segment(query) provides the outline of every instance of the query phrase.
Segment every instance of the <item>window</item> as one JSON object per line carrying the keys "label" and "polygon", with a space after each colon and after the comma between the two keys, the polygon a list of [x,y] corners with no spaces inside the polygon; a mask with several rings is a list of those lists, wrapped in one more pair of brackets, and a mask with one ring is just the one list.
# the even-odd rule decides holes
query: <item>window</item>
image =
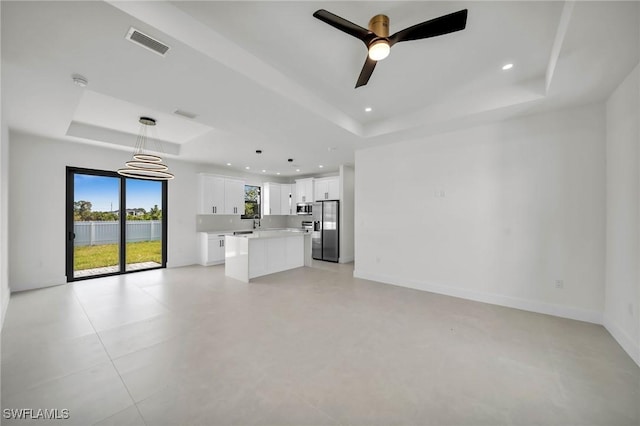
{"label": "window", "polygon": [[243,219],[259,219],[261,216],[261,208],[260,204],[261,198],[261,189],[259,186],[245,185],[245,214],[240,217]]}

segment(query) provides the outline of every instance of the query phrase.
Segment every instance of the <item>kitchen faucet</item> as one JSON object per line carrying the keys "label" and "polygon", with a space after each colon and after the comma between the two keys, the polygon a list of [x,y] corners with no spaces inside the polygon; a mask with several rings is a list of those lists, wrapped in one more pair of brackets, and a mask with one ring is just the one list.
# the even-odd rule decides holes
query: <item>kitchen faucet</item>
{"label": "kitchen faucet", "polygon": [[254,219],[253,222],[253,229],[255,229],[260,228],[261,224],[260,223],[260,219]]}

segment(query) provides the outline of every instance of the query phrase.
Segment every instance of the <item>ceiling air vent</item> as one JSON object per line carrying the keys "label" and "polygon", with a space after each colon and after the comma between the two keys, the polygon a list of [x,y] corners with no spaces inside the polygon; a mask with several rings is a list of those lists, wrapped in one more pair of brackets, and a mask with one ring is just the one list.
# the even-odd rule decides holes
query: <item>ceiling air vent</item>
{"label": "ceiling air vent", "polygon": [[197,116],[198,115],[187,111],[186,111],[179,109],[178,109],[174,111],[174,114],[178,115],[191,119],[195,119]]}
{"label": "ceiling air vent", "polygon": [[145,48],[162,56],[164,56],[169,49],[169,47],[161,42],[147,35],[132,27],[131,27],[126,35],[126,39],[131,41]]}

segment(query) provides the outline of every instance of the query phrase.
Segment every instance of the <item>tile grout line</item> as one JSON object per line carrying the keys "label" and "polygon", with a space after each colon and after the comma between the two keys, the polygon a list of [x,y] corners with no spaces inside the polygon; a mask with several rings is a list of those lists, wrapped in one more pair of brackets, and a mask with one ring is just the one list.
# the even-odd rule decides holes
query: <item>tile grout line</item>
{"label": "tile grout line", "polygon": [[[103,341],[86,311],[84,306],[75,291],[75,287],[72,287],[72,291],[76,299],[87,318],[89,322],[100,342],[112,365],[123,385],[135,407],[140,417],[145,425],[147,425],[146,421],[139,408],[129,389],[123,379],[112,358]],[[104,420],[124,410],[119,411],[109,416],[99,420],[100,421]]]}

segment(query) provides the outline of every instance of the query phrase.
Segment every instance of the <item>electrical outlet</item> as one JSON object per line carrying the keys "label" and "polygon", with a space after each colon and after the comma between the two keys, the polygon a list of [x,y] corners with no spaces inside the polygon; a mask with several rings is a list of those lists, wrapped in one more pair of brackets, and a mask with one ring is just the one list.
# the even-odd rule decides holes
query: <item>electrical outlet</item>
{"label": "electrical outlet", "polygon": [[376,263],[378,263],[379,264],[381,260],[380,257],[376,257]]}
{"label": "electrical outlet", "polygon": [[632,303],[629,303],[628,306],[628,311],[630,316],[633,316],[634,314],[634,308]]}
{"label": "electrical outlet", "polygon": [[555,285],[556,288],[558,289],[562,289],[564,287],[564,283],[563,280],[556,280]]}

